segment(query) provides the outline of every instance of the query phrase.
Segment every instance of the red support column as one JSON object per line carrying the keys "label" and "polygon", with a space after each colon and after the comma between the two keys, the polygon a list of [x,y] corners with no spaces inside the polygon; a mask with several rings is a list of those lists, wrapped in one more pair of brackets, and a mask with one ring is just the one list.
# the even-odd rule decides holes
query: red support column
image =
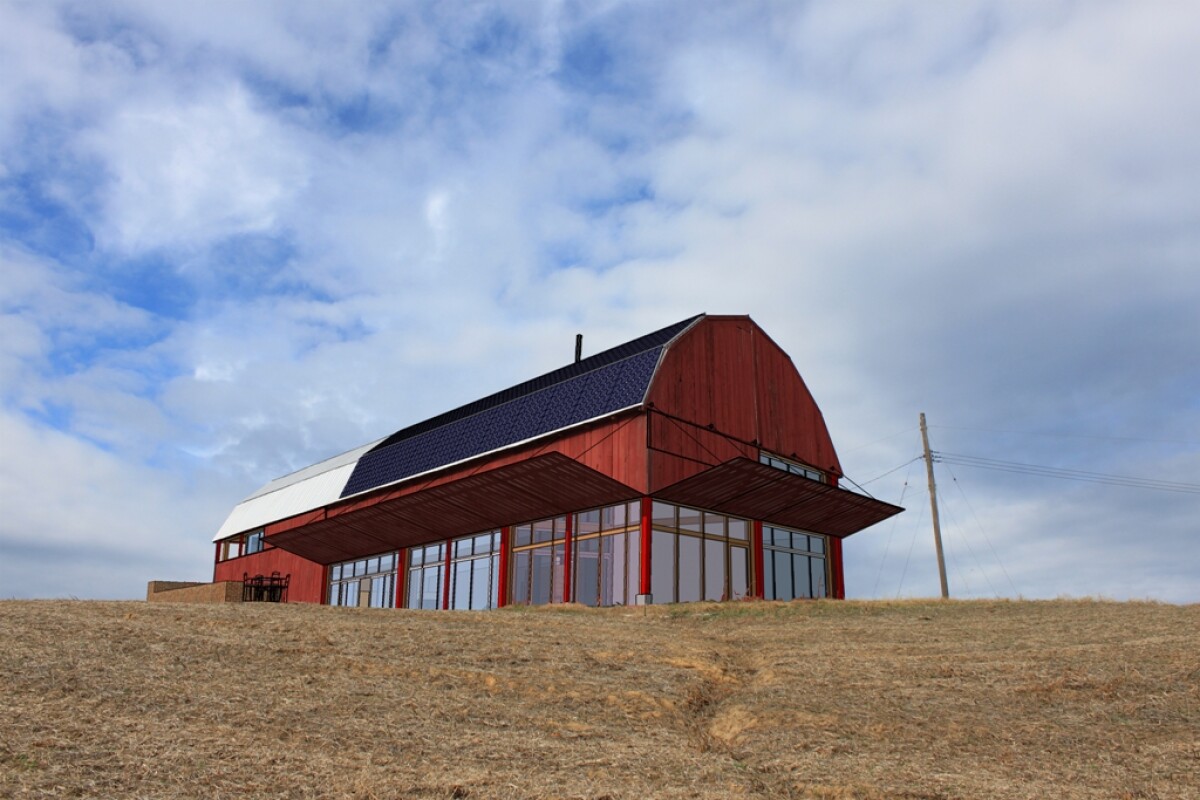
{"label": "red support column", "polygon": [[498,569],[499,575],[495,576],[498,582],[497,601],[497,607],[505,607],[509,601],[510,578],[509,570],[511,526],[503,526],[500,533],[500,547]]}
{"label": "red support column", "polygon": [[450,589],[452,562],[452,541],[448,539],[445,542],[444,574],[442,592],[442,610],[449,610],[450,606]]}
{"label": "red support column", "polygon": [[754,577],[752,594],[759,599],[764,599],[765,595],[763,536],[763,524],[761,520],[753,520],[751,545]]}
{"label": "red support column", "polygon": [[829,596],[838,599],[845,599],[845,593],[842,548],[842,540],[837,538],[829,537],[829,563],[831,584]]}
{"label": "red support column", "polygon": [[329,605],[329,581],[330,569],[329,565],[323,565],[321,569],[321,582],[320,595],[318,603],[322,605]]}
{"label": "red support column", "polygon": [[562,596],[565,603],[572,602],[572,572],[573,526],[574,514],[567,514],[565,527],[564,540],[563,589]]}
{"label": "red support column", "polygon": [[640,568],[640,594],[649,595],[651,591],[651,548],[652,526],[652,497],[641,497],[640,508],[640,545],[641,549]]}
{"label": "red support column", "polygon": [[394,608],[400,609],[404,607],[406,579],[407,579],[406,559],[407,549],[401,548],[397,553],[396,565],[397,569],[395,585],[396,587]]}
{"label": "red support column", "polygon": [[[830,590],[829,596],[838,599],[845,599],[845,593],[842,545],[842,539],[828,537],[829,549]],[[828,482],[835,488],[838,484],[838,476],[831,472],[828,477]]]}

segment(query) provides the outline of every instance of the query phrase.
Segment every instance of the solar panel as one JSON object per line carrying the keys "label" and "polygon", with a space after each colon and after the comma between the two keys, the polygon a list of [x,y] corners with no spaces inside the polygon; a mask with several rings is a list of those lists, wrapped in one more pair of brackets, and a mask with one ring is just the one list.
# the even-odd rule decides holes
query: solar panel
{"label": "solar panel", "polygon": [[611,413],[641,403],[664,345],[699,318],[694,317],[661,330],[397,432],[361,456],[341,496],[346,497]]}

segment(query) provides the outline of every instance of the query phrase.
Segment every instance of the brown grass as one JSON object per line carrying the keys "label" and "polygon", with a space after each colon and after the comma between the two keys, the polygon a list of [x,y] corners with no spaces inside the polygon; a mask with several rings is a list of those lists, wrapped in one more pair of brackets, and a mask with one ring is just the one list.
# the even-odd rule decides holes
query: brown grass
{"label": "brown grass", "polygon": [[572,607],[469,614],[363,610],[257,604],[214,606],[131,603],[0,601],[0,797],[695,798],[1198,798],[1200,790],[1200,606],[1094,602],[868,602],[744,603],[594,611]]}

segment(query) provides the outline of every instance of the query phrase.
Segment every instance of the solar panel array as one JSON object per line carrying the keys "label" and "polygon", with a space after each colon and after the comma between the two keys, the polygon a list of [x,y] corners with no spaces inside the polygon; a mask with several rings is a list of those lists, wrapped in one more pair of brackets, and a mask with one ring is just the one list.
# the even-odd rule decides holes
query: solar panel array
{"label": "solar panel array", "polygon": [[341,495],[346,497],[542,435],[641,403],[647,390],[663,347],[699,317],[694,317],[397,432],[361,456]]}

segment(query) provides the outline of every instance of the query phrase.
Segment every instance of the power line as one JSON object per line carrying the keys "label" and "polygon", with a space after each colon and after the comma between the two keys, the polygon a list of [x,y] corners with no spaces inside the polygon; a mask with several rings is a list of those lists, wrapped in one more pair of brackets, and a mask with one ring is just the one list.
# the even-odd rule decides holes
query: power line
{"label": "power line", "polygon": [[1198,445],[1200,441],[1192,440],[1155,438],[1124,436],[1113,436],[1045,431],[1023,431],[964,426],[928,425],[932,428],[1020,435],[1041,436],[1057,438],[1074,438],[1117,441],[1130,441],[1167,444]]}
{"label": "power line", "polygon": [[952,453],[935,452],[934,459],[945,463],[997,471],[1119,486],[1183,493],[1200,494],[1200,484],[1134,477],[1013,462],[996,459]]}

